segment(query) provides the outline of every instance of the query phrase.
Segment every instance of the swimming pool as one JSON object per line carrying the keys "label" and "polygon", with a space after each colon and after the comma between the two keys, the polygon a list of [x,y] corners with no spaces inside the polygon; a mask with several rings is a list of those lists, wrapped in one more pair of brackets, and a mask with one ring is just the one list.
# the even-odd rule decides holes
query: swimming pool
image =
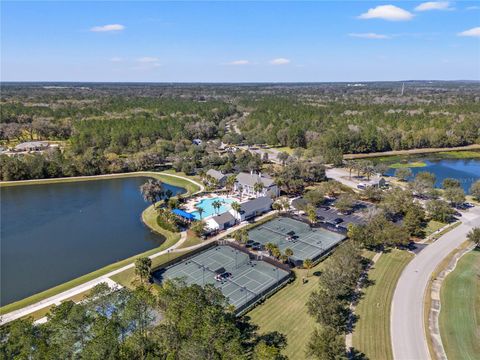
{"label": "swimming pool", "polygon": [[[235,200],[226,198],[219,197],[210,198],[204,199],[194,205],[203,209],[202,216],[198,211],[190,212],[198,220],[203,219],[209,216],[222,213],[227,211],[231,208],[230,204]],[[222,205],[220,207],[216,212],[212,204],[216,201],[220,201]]]}

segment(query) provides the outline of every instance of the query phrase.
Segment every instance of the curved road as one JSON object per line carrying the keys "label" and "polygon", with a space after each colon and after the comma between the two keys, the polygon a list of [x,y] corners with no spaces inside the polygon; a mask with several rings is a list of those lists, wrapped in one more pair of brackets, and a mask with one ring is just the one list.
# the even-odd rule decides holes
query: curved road
{"label": "curved road", "polygon": [[424,297],[427,286],[433,272],[441,261],[452,251],[465,241],[467,233],[474,227],[480,226],[480,207],[475,207],[463,213],[461,225],[452,230],[424,249],[406,266],[398,281],[393,298],[391,312],[391,337],[394,360],[426,360],[431,359],[428,348],[424,326]]}

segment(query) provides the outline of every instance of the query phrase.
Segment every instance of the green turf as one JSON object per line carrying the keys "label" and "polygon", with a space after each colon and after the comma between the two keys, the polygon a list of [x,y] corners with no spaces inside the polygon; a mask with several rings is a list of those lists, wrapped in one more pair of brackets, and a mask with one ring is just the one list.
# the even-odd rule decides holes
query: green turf
{"label": "green turf", "polygon": [[427,225],[425,229],[425,237],[426,237],[430,235],[436,231],[448,224],[440,222],[439,221],[431,220],[427,223]]}
{"label": "green turf", "polygon": [[[110,278],[114,281],[125,287],[130,288],[135,288],[135,281],[136,277],[134,268],[130,268],[126,270],[112,276]],[[177,251],[179,252],[174,252],[166,254],[161,255],[152,259],[152,269],[157,268],[166,263],[188,252],[189,251]]]}
{"label": "green turf", "polygon": [[445,350],[449,360],[472,360],[480,358],[480,250],[477,249],[463,256],[459,261],[454,271],[447,276],[442,286],[441,293],[441,309],[439,322],[442,340]]}
{"label": "green turf", "polygon": [[398,163],[394,163],[388,166],[391,168],[397,169],[400,168],[410,168],[425,167],[428,165],[424,162],[420,161],[414,161],[416,162]]}
{"label": "green turf", "polygon": [[365,354],[368,359],[373,360],[388,360],[393,358],[390,335],[390,315],[391,303],[395,287],[402,270],[406,266],[413,256],[411,253],[395,249],[388,253],[382,254],[378,261],[369,273],[369,279],[375,282],[365,290],[364,296],[360,301],[356,308],[355,312],[359,317],[354,329],[353,338],[353,345],[355,349]]}
{"label": "green turf", "polygon": [[328,263],[328,259],[310,270],[310,275],[306,284],[302,284],[302,278],[306,276],[306,270],[300,269],[294,270],[296,275],[295,281],[279,291],[248,313],[254,323],[258,325],[260,333],[274,331],[278,331],[286,335],[287,339],[287,347],[284,352],[290,360],[301,359],[305,359],[305,353],[306,345],[314,329],[315,323],[313,319],[307,312],[306,303],[310,295],[318,286],[317,278],[311,274],[322,269]]}

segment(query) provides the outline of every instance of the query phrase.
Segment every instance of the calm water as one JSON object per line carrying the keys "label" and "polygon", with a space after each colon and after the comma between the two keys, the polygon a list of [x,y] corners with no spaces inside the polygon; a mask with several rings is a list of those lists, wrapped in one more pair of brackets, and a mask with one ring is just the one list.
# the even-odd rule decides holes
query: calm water
{"label": "calm water", "polygon": [[[414,176],[420,172],[430,172],[436,175],[436,186],[441,188],[442,181],[446,178],[454,178],[459,180],[466,193],[468,193],[471,186],[474,182],[480,179],[480,159],[454,159],[432,160],[418,159],[419,161],[423,161],[428,165],[425,167],[411,168]],[[386,174],[393,175],[396,169],[392,169]]]}
{"label": "calm water", "polygon": [[[58,184],[9,187],[1,189],[1,206],[0,219],[1,223],[0,304],[4,305],[21,299],[95,270],[101,267],[153,248],[159,246],[164,239],[150,232],[142,223],[140,217],[147,204],[143,201],[138,187],[147,180],[139,177]],[[174,194],[185,190],[165,184]]]}

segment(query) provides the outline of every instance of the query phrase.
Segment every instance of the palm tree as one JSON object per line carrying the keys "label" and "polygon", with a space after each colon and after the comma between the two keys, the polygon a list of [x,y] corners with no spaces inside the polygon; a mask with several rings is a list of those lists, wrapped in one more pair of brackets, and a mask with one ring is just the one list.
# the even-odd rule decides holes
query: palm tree
{"label": "palm tree", "polygon": [[280,258],[282,254],[281,253],[277,245],[274,245],[274,246],[271,251],[270,250],[272,256],[278,259]]}
{"label": "palm tree", "polygon": [[236,242],[240,243],[242,239],[242,235],[241,231],[236,231],[233,233],[233,237]]}
{"label": "palm tree", "polygon": [[257,198],[258,196],[258,194],[263,191],[264,187],[264,186],[262,182],[258,182],[254,184],[254,190],[256,194]]}
{"label": "palm tree", "polygon": [[290,208],[290,204],[288,198],[283,198],[279,200],[279,202],[283,210],[286,211]]}
{"label": "palm tree", "polygon": [[294,253],[292,249],[288,248],[286,249],[285,250],[285,255],[290,258],[291,257],[292,257]]}
{"label": "palm tree", "polygon": [[304,268],[308,269],[307,270],[307,277],[309,276],[309,272],[313,267],[313,261],[310,259],[305,259],[303,263]]}
{"label": "palm tree", "polygon": [[243,191],[243,187],[240,183],[237,188],[238,192],[239,192],[240,200],[242,200]]}
{"label": "palm tree", "polygon": [[222,205],[222,204],[219,200],[215,200],[212,204],[212,206],[214,209],[216,214],[218,214],[218,211]]}
{"label": "palm tree", "polygon": [[244,228],[240,231],[241,233],[241,240],[240,240],[242,244],[248,243],[247,242],[249,239],[248,231]]}
{"label": "palm tree", "polygon": [[[231,203],[231,207],[235,212],[238,217],[240,217],[240,215],[241,205],[237,202],[235,201]],[[237,221],[237,217],[235,217],[236,222]]]}
{"label": "palm tree", "polygon": [[236,181],[236,177],[235,175],[231,175],[227,178],[226,182],[226,186],[229,191],[233,193],[234,186]]}
{"label": "palm tree", "polygon": [[204,209],[203,208],[199,206],[195,206],[195,208],[199,214],[200,218],[201,220],[202,218],[202,216],[204,212]]}
{"label": "palm tree", "polygon": [[278,202],[276,202],[272,204],[272,208],[277,211],[280,211],[282,209],[282,205]]}
{"label": "palm tree", "polygon": [[367,180],[370,180],[370,177],[375,174],[375,170],[373,166],[371,165],[366,165],[363,170],[364,174],[367,176]]}
{"label": "palm tree", "polygon": [[345,166],[349,171],[349,177],[351,180],[352,171],[354,171],[355,170],[357,166],[355,161],[353,161],[349,160],[351,161],[346,161]]}
{"label": "palm tree", "polygon": [[271,252],[275,246],[273,243],[269,242],[265,244],[265,250],[269,251],[271,254]]}
{"label": "palm tree", "polygon": [[309,204],[307,207],[306,213],[309,220],[312,225],[317,221],[317,216],[315,208],[311,205]]}

